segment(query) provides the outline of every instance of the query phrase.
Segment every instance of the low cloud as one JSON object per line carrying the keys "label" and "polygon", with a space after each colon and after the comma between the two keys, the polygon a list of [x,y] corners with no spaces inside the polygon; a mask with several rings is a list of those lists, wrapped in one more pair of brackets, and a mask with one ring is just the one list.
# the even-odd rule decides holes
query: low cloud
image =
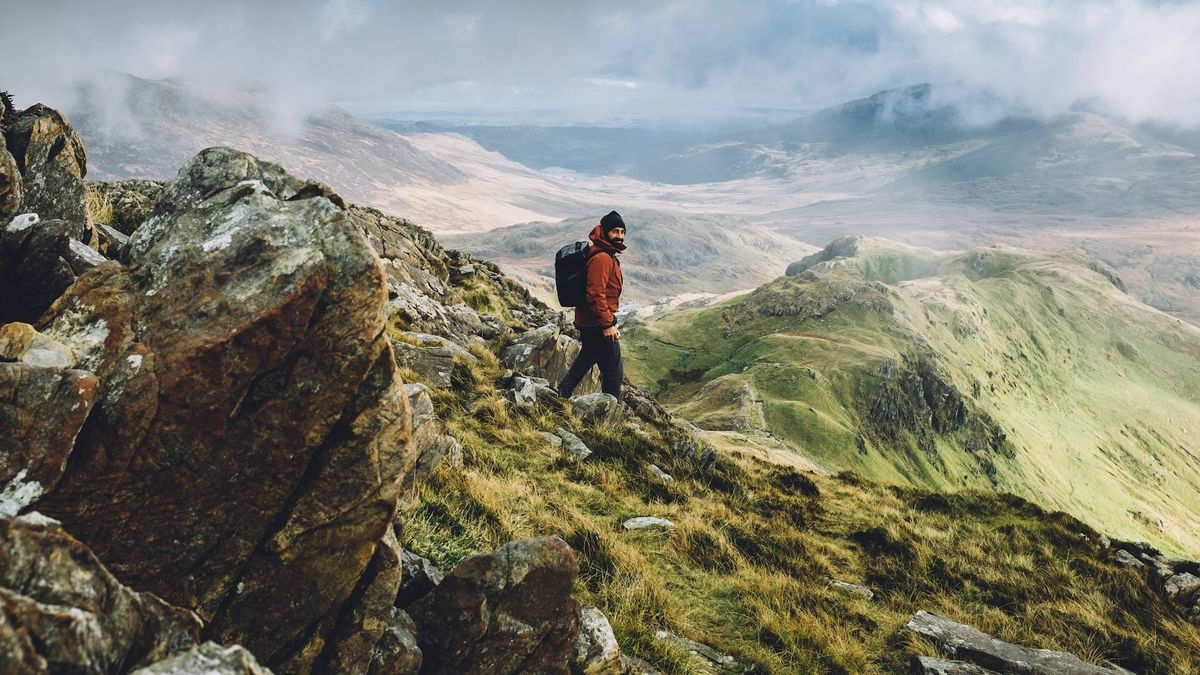
{"label": "low cloud", "polygon": [[1184,127],[1200,127],[1200,69],[1194,68],[1195,40],[1200,31],[1200,4],[1127,0],[1089,0],[1067,3],[1044,0],[902,0],[866,2],[769,0],[671,0],[662,3],[598,0],[551,4],[535,0],[505,2],[414,0],[402,3],[377,1],[153,3],[141,0],[121,0],[103,5],[78,0],[6,6],[0,41],[8,67],[1,84],[26,104],[34,99],[65,105],[77,81],[107,69],[149,78],[176,77],[275,93],[285,120],[321,101],[340,101],[360,113],[457,110],[490,113],[555,110],[592,120],[608,117],[695,115],[746,108],[806,110],[917,82],[950,83],[954,101],[978,117],[1013,109],[1050,116],[1082,103],[1137,121],[1154,120]]}

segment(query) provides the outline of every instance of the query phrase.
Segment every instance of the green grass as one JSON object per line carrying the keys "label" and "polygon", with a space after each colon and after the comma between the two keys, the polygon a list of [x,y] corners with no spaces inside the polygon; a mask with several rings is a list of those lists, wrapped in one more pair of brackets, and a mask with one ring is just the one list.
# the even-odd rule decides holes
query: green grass
{"label": "green grass", "polygon": [[[867,477],[919,487],[1001,489],[1076,515],[1094,527],[1124,538],[1147,540],[1177,554],[1200,555],[1200,472],[1200,456],[1191,440],[1200,423],[1200,331],[1131,301],[1106,279],[1072,256],[1033,255],[1006,249],[985,249],[937,259],[902,250],[892,256],[877,243],[865,256],[805,276],[782,279],[719,306],[668,315],[624,332],[630,378],[649,387],[678,413],[703,426],[738,414],[727,387],[704,387],[709,382],[730,377],[760,400],[770,429],[802,455],[835,472],[851,468]],[[966,421],[950,429],[938,429],[917,419],[928,414],[912,381],[931,368],[934,388],[951,392],[966,407]],[[892,380],[878,375],[886,363],[901,364]],[[879,281],[904,281],[884,287]]]}
{"label": "green grass", "polygon": [[[611,620],[623,650],[647,659],[669,674],[698,672],[693,658],[654,639],[655,630],[664,628],[707,644],[772,673],[889,673],[905,671],[911,655],[934,653],[930,645],[900,637],[900,628],[917,609],[932,610],[1019,644],[1071,651],[1088,660],[1111,659],[1139,673],[1199,673],[1200,632],[1162,602],[1136,574],[1105,560],[1094,531],[1070,516],[1042,509],[1020,498],[984,490],[945,494],[873,482],[851,472],[834,477],[809,475],[737,454],[721,453],[705,463],[678,447],[679,431],[617,424],[584,428],[560,406],[512,409],[491,384],[501,371],[494,357],[478,348],[479,363],[460,363],[452,389],[435,391],[436,407],[465,448],[464,468],[441,467],[421,490],[420,504],[404,528],[404,544],[447,570],[471,553],[489,551],[514,538],[557,533],[578,552],[581,570],[575,591],[585,605],[599,606]],[[570,463],[537,434],[560,426],[572,428],[596,453],[584,463]],[[620,523],[641,514],[667,517],[678,525],[673,531],[624,532]],[[865,584],[878,593],[872,602],[829,588],[830,578]],[[804,382],[809,376],[800,368],[780,374],[772,387]],[[656,463],[677,480],[662,484],[646,473],[647,463]]]}

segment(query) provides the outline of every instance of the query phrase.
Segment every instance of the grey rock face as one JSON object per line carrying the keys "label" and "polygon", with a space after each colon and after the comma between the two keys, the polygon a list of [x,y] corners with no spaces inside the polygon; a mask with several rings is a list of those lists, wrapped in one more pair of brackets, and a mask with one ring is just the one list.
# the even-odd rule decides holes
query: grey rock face
{"label": "grey rock face", "polygon": [[271,675],[271,671],[260,665],[250,652],[239,646],[224,647],[212,642],[206,642],[198,646],[147,667],[135,670],[129,675]]}
{"label": "grey rock face", "polygon": [[38,332],[29,324],[16,322],[0,325],[0,361],[18,362],[33,366],[56,368],[72,368],[75,364],[75,359],[71,350],[61,343]]}
{"label": "grey rock face", "polygon": [[584,608],[582,615],[582,622],[571,672],[581,675],[619,675],[623,672],[622,655],[611,626],[607,618],[597,607]]}
{"label": "grey rock face", "polygon": [[518,406],[532,406],[558,397],[557,392],[549,386],[549,382],[543,379],[514,375],[507,382],[506,396]]}
{"label": "grey rock face", "polygon": [[474,556],[462,562],[433,592],[409,610],[419,627],[418,634],[425,661],[422,673],[484,673],[500,675],[510,673],[568,673],[581,621],[580,605],[570,594],[579,567],[572,549],[557,537],[541,537],[508,543],[492,554]]}
{"label": "grey rock face", "polygon": [[395,600],[395,605],[400,608],[405,608],[424,597],[441,583],[443,579],[443,574],[430,560],[406,550],[401,554],[402,568],[402,579],[401,586]]}
{"label": "grey rock face", "polygon": [[1170,598],[1179,602],[1184,603],[1196,599],[1198,594],[1200,594],[1200,578],[1187,572],[1174,575],[1166,579],[1165,588],[1166,595]]}
{"label": "grey rock face", "polygon": [[[554,387],[566,373],[581,348],[579,341],[562,333],[555,323],[548,323],[538,328],[523,333],[511,344],[504,348],[501,353],[501,361],[505,366],[528,375],[544,378]],[[600,391],[600,377],[597,369],[593,369],[576,388],[576,393],[583,394]]]}
{"label": "grey rock face", "polygon": [[80,240],[91,241],[84,233],[87,227],[84,180],[87,170],[83,142],[62,113],[38,103],[20,113],[12,120],[6,119],[5,139],[7,147],[21,172],[24,192],[21,207],[23,211],[39,213],[44,219],[62,219],[72,224],[71,236]]}
{"label": "grey rock face", "polygon": [[965,625],[925,611],[919,611],[905,627],[906,630],[931,640],[954,659],[971,663],[997,672],[1024,675],[1111,675],[1120,671],[1087,663],[1068,653],[1024,647],[1002,641]]}
{"label": "grey rock face", "polygon": [[417,675],[421,670],[423,655],[416,639],[416,626],[411,617],[401,609],[394,608],[383,634],[375,646],[369,675]]}
{"label": "grey rock face", "polygon": [[190,612],[172,607],[152,595],[136,592],[118,582],[85,546],[63,531],[59,523],[34,512],[14,519],[0,518],[0,672],[15,675],[67,672],[103,674],[116,672],[120,668],[150,664],[194,645],[200,629],[200,621]]}

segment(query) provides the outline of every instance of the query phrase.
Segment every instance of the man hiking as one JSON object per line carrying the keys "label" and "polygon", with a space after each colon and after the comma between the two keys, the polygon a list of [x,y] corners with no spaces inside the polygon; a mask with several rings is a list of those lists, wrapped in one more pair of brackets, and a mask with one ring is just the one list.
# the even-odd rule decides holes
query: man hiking
{"label": "man hiking", "polygon": [[619,398],[623,376],[623,367],[618,332],[614,315],[618,308],[623,279],[617,255],[626,249],[624,242],[626,230],[624,221],[616,211],[611,211],[591,230],[586,271],[586,285],[584,302],[576,307],[574,323],[581,333],[582,348],[570,368],[557,387],[561,396],[570,397],[579,383],[595,363],[600,369],[603,392]]}

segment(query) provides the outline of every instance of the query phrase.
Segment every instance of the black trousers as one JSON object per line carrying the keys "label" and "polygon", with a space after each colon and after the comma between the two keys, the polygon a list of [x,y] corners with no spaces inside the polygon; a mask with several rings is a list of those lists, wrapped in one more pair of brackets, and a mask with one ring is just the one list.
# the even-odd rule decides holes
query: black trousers
{"label": "black trousers", "polygon": [[623,364],[619,341],[610,341],[602,335],[603,328],[580,328],[582,348],[567,373],[558,384],[558,392],[565,397],[571,396],[581,380],[585,377],[595,364],[600,368],[603,392],[619,398],[623,379]]}

